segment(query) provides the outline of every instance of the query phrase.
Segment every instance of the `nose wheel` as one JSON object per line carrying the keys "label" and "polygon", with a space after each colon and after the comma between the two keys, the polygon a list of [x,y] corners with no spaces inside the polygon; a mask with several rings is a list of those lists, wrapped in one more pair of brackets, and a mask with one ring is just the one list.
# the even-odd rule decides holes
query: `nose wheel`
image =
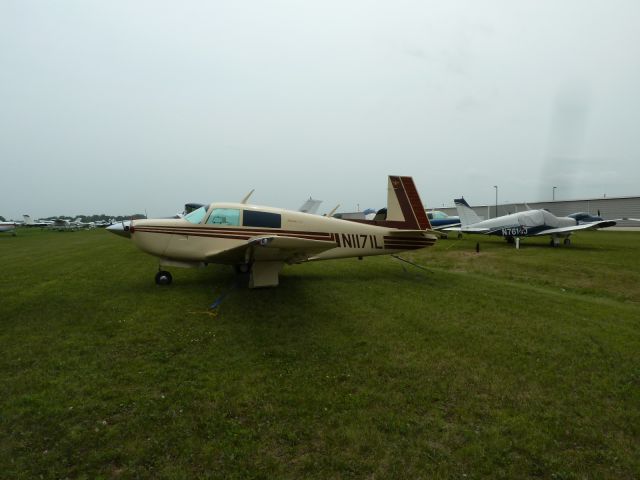
{"label": "nose wheel", "polygon": [[155,279],[155,283],[158,285],[168,285],[172,283],[172,275],[167,271],[161,271],[163,270],[156,272]]}

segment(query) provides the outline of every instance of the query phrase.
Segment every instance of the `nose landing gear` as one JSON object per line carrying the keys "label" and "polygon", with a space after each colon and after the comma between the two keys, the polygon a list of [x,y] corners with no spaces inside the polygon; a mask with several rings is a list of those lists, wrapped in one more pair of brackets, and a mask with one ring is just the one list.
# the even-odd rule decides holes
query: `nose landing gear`
{"label": "nose landing gear", "polygon": [[155,283],[158,285],[168,285],[172,283],[172,275],[167,271],[163,271],[161,270],[156,273],[155,278]]}

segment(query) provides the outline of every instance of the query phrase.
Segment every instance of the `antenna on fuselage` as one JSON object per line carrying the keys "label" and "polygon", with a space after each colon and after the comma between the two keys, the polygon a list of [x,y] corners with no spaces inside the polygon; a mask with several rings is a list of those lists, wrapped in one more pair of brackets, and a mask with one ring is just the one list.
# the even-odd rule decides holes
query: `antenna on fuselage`
{"label": "antenna on fuselage", "polygon": [[333,215],[337,210],[340,206],[340,204],[336,205],[328,214],[325,215],[328,217],[332,217]]}
{"label": "antenna on fuselage", "polygon": [[254,193],[255,189],[252,189],[242,200],[240,203],[242,204],[246,204],[248,200],[251,196]]}

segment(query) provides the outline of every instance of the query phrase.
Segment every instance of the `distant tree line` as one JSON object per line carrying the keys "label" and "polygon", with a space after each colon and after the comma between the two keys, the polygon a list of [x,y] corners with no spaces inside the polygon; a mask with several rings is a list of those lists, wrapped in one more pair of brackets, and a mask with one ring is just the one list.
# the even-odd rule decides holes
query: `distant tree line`
{"label": "distant tree line", "polygon": [[[74,220],[79,217],[81,221],[85,223],[103,221],[109,221],[114,218],[117,221],[129,220],[133,218],[135,220],[144,219],[147,217],[143,214],[138,213],[131,215],[109,215],[105,214],[93,215],[84,215],[66,216],[68,215],[46,217],[40,218],[43,220],[50,220],[61,219]],[[6,222],[5,217],[0,215],[0,222]]]}
{"label": "distant tree line", "polygon": [[86,223],[90,222],[105,221],[109,221],[114,218],[117,221],[129,220],[132,219],[137,220],[147,218],[144,214],[137,213],[139,214],[125,215],[109,215],[105,214],[87,215],[83,215],[79,214],[74,216],[68,216],[64,215],[60,216],[55,216],[43,218],[43,220],[50,220],[61,219],[74,220],[79,217],[81,221]]}

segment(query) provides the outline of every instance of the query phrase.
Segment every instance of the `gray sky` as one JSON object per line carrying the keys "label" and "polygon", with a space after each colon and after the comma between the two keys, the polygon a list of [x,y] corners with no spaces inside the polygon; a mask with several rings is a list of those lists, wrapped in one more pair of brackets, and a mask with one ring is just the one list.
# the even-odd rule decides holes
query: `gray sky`
{"label": "gray sky", "polygon": [[385,206],[387,174],[413,175],[427,208],[442,206],[463,193],[472,204],[493,203],[497,183],[501,201],[548,200],[555,184],[557,199],[640,194],[640,4],[637,0],[421,1],[260,1],[0,0],[0,214],[8,218],[101,213],[120,214],[145,211],[154,216],[176,213],[186,201],[238,201],[253,187],[255,203],[296,209],[310,195],[323,200],[322,212],[341,202],[343,210]]}

